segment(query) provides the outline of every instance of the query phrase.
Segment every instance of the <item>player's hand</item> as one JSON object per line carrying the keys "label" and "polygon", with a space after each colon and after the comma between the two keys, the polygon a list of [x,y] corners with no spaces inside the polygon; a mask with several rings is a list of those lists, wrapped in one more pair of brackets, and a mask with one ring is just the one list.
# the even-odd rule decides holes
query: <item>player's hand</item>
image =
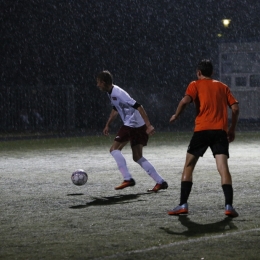
{"label": "player's hand", "polygon": [[177,118],[175,114],[173,115],[172,116],[169,121],[171,123],[172,123],[177,120]]}
{"label": "player's hand", "polygon": [[109,127],[107,125],[103,130],[103,134],[106,136],[110,135],[109,134]]}
{"label": "player's hand", "polygon": [[227,135],[228,137],[228,142],[230,143],[234,141],[235,137],[235,131],[234,131],[230,129],[229,130]]}
{"label": "player's hand", "polygon": [[151,125],[149,125],[146,130],[146,133],[149,135],[153,135],[155,132],[155,130],[153,126]]}

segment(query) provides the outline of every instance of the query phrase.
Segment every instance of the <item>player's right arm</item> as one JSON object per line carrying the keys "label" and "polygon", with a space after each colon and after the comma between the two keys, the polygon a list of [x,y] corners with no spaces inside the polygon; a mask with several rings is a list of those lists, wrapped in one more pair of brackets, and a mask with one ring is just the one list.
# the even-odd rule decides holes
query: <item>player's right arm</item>
{"label": "player's right arm", "polygon": [[235,129],[237,124],[239,113],[239,107],[237,103],[236,103],[231,106],[232,114],[231,125],[228,131],[228,141],[230,142],[234,141],[235,137]]}
{"label": "player's right arm", "polygon": [[169,122],[172,123],[176,120],[185,109],[188,104],[192,101],[192,99],[189,95],[185,95],[181,101],[180,101],[178,106],[174,115],[171,116],[173,117],[171,117]]}
{"label": "player's right arm", "polygon": [[109,128],[110,124],[114,121],[118,114],[118,111],[114,108],[113,108],[108,119],[104,129],[103,130],[103,134],[107,136],[108,134],[109,136]]}

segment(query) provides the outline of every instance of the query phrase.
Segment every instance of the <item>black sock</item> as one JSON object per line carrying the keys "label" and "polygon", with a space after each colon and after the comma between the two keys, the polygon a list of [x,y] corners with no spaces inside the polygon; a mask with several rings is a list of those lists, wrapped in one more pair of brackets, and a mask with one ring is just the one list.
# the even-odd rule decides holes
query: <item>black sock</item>
{"label": "black sock", "polygon": [[178,205],[181,205],[185,203],[187,203],[189,195],[191,191],[192,185],[193,183],[189,181],[182,181],[181,184],[181,189],[180,204]]}
{"label": "black sock", "polygon": [[223,193],[224,191],[225,201],[225,207],[228,204],[232,206],[233,200],[233,189],[231,184],[224,184],[223,186],[222,184]]}

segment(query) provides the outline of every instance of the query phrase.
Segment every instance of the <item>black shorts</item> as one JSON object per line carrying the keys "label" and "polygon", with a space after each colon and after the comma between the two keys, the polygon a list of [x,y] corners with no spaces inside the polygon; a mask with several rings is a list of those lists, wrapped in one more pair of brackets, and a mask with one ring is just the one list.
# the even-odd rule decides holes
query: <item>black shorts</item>
{"label": "black shorts", "polygon": [[208,147],[210,147],[214,157],[215,157],[216,154],[225,154],[229,159],[229,143],[227,137],[227,133],[223,130],[204,130],[206,131],[202,131],[194,132],[194,133],[190,142],[187,152],[197,157],[203,156],[206,151]]}
{"label": "black shorts", "polygon": [[136,128],[134,128],[127,126],[123,125],[119,130],[114,140],[115,141],[122,143],[120,142],[125,142],[130,141],[131,147],[140,144],[144,146],[146,146],[148,142],[149,136],[146,132],[147,127],[144,125],[140,127]]}

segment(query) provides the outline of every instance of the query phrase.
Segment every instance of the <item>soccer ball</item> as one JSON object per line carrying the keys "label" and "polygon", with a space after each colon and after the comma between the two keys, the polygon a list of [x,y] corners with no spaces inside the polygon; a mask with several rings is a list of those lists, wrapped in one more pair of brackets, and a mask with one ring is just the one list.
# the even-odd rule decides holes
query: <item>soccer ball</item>
{"label": "soccer ball", "polygon": [[84,185],[87,181],[88,180],[88,176],[86,172],[84,170],[80,169],[76,170],[76,171],[72,173],[71,179],[73,183],[74,184],[78,186]]}

